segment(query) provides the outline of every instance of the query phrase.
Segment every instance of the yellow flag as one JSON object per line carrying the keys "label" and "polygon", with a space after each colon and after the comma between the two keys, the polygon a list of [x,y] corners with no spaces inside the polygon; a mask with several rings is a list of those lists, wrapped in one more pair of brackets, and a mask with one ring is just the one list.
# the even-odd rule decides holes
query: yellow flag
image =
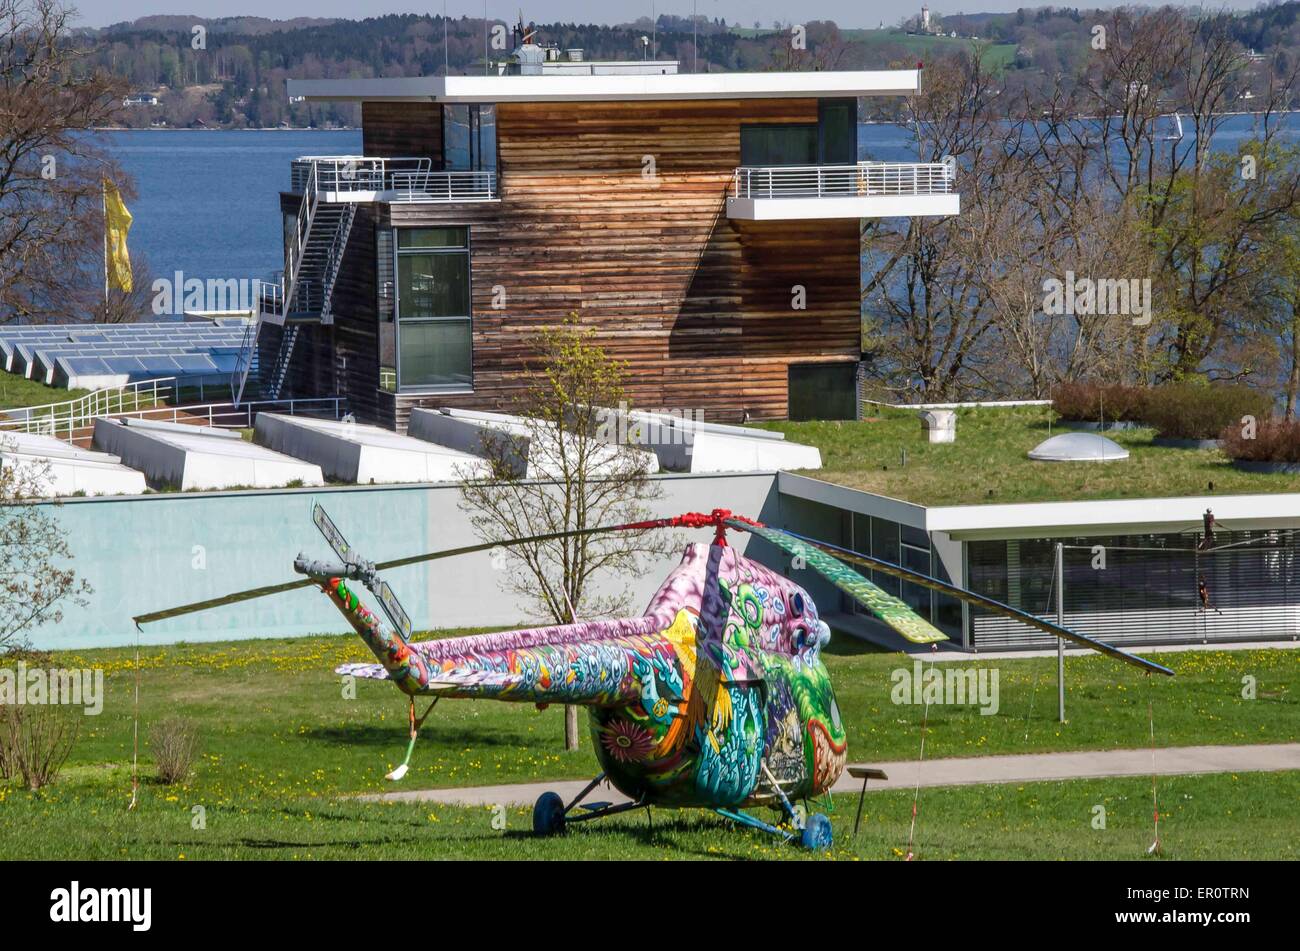
{"label": "yellow flag", "polygon": [[126,207],[115,184],[104,178],[105,259],[106,285],[129,293],[133,288],[132,272],[127,245],[127,237],[133,219]]}

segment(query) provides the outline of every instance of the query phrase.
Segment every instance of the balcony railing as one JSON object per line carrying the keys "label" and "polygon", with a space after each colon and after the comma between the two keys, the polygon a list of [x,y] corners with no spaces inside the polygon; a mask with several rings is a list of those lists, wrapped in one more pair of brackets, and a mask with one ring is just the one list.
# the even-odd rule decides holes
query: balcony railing
{"label": "balcony railing", "polygon": [[867,196],[908,196],[949,194],[954,189],[950,166],[944,163],[899,163],[867,162],[853,165],[742,167],[736,169],[733,176],[732,197],[745,199],[836,198]]}
{"label": "balcony railing", "polygon": [[492,171],[426,171],[422,172],[397,172],[392,175],[392,190],[395,194],[389,200],[397,202],[446,201],[488,201],[498,199],[496,173]]}
{"label": "balcony railing", "polygon": [[490,201],[498,198],[496,173],[492,171],[434,171],[430,159],[414,157],[381,158],[358,156],[303,156],[293,161],[291,167],[291,189],[302,194],[315,170],[315,187],[332,201],[446,202]]}

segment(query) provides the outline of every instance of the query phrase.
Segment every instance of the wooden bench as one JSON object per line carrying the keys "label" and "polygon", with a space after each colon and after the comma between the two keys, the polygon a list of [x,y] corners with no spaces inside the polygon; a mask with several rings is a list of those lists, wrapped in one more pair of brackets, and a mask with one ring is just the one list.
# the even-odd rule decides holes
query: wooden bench
{"label": "wooden bench", "polygon": [[850,776],[862,779],[862,787],[860,792],[853,833],[856,838],[858,833],[868,781],[872,779],[887,780],[889,776],[882,770],[864,766],[851,765],[847,767]]}

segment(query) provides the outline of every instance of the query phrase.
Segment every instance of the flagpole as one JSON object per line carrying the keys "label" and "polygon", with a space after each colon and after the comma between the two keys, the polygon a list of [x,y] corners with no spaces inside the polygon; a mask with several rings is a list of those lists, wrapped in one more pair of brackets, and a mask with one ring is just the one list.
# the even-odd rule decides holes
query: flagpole
{"label": "flagpole", "polygon": [[108,321],[109,281],[107,202],[106,204],[107,179],[101,178],[101,193],[103,220],[103,243],[104,265],[104,321]]}

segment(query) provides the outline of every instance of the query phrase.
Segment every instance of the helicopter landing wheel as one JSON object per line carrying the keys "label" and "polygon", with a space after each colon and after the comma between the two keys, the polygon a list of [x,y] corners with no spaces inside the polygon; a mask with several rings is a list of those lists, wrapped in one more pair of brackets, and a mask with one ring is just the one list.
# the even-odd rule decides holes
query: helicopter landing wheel
{"label": "helicopter landing wheel", "polygon": [[800,843],[803,848],[815,851],[828,851],[833,845],[833,832],[831,822],[827,816],[819,812],[808,817],[800,836]]}
{"label": "helicopter landing wheel", "polygon": [[563,799],[556,793],[551,790],[542,794],[535,803],[533,810],[533,829],[534,835],[543,837],[562,834],[565,830],[565,807]]}

